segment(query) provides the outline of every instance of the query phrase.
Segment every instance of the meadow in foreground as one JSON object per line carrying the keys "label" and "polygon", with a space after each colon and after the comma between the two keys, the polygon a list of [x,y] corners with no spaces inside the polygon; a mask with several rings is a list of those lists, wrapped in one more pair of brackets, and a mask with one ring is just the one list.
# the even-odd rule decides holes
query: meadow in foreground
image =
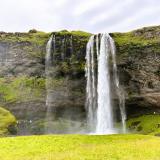
{"label": "meadow in foreground", "polygon": [[36,136],[16,137],[4,138],[0,138],[0,160],[159,160],[160,156],[160,139],[159,137],[144,135],[135,135],[130,134],[126,135],[111,135],[103,136],[89,135],[91,136],[85,135],[56,135]]}

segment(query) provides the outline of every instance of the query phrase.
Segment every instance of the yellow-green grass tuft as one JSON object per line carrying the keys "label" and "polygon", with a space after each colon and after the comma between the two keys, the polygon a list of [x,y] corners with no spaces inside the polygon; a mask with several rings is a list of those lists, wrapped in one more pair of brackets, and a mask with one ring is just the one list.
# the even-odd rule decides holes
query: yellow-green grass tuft
{"label": "yellow-green grass tuft", "polygon": [[6,135],[12,133],[10,134],[14,134],[16,131],[16,118],[7,110],[1,107],[0,108],[0,135]]}

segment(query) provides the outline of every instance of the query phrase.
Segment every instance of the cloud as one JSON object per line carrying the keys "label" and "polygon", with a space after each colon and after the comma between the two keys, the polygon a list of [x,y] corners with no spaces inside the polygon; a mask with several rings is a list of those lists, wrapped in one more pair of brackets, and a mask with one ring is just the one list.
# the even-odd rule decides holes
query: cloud
{"label": "cloud", "polygon": [[27,31],[30,29],[35,28],[39,30],[52,31],[64,29],[73,30],[84,30],[95,33],[99,32],[128,31],[133,29],[147,25],[156,25],[160,24],[160,20],[159,16],[160,12],[160,0],[125,0],[121,1],[115,0],[78,0],[0,0],[1,7],[0,12],[0,30],[7,31]]}

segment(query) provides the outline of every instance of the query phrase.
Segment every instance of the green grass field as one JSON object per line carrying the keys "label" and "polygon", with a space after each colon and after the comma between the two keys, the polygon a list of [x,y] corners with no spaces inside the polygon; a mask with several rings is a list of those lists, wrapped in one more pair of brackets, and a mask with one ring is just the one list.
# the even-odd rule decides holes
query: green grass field
{"label": "green grass field", "polygon": [[160,139],[159,137],[144,135],[134,135],[109,135],[105,136],[85,135],[60,135],[38,136],[15,137],[5,138],[0,138],[0,160],[160,160]]}

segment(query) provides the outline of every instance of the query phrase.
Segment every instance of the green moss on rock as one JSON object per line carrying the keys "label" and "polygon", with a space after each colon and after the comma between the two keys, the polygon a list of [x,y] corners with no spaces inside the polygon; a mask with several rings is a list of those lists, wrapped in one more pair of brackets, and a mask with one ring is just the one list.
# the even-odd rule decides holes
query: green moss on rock
{"label": "green moss on rock", "polygon": [[127,121],[127,125],[128,127],[132,132],[144,134],[148,134],[155,135],[160,134],[160,115],[144,115],[142,116],[130,119]]}
{"label": "green moss on rock", "polygon": [[44,78],[30,77],[24,76],[21,76],[17,77],[12,77],[4,78],[0,78],[0,89],[1,99],[1,103],[9,103],[19,101],[24,101],[35,100],[41,98],[44,92],[45,88],[45,80]]}
{"label": "green moss on rock", "polygon": [[0,108],[0,135],[16,134],[16,118],[7,110],[1,107]]}

